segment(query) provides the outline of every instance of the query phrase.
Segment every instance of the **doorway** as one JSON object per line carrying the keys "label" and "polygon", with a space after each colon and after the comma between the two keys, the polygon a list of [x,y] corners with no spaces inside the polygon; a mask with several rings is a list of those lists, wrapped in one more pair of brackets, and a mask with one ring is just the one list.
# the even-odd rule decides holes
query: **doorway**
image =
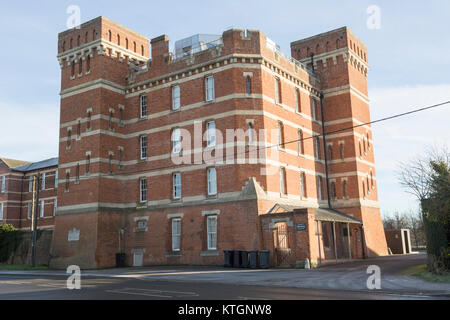
{"label": "doorway", "polygon": [[133,257],[133,267],[142,267],[143,265],[143,252],[141,251],[136,251],[138,252],[134,252]]}

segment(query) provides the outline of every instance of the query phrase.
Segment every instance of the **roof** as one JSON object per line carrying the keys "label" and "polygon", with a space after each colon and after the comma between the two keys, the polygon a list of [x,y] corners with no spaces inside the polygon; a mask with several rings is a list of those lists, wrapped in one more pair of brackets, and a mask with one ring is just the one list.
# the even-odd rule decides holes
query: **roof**
{"label": "roof", "polygon": [[58,158],[52,158],[50,159],[44,160],[39,162],[31,163],[18,167],[14,168],[14,171],[25,172],[35,171],[38,170],[53,167],[58,166]]}
{"label": "roof", "polygon": [[[337,222],[359,224],[363,223],[359,220],[354,218],[348,215],[333,209],[316,208],[312,208],[315,215],[315,221],[322,221]],[[292,205],[279,204],[277,203],[269,210],[268,214],[273,214],[293,212],[296,210],[307,209],[304,207],[300,207]]]}
{"label": "roof", "polygon": [[30,164],[30,162],[5,158],[0,158],[0,160],[4,162],[10,169],[12,169],[28,164]]}

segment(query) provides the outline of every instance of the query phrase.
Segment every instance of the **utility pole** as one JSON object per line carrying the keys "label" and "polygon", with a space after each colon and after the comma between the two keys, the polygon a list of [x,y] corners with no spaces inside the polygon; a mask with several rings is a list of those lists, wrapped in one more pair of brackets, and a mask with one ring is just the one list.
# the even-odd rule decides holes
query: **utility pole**
{"label": "utility pole", "polygon": [[38,175],[33,176],[33,198],[32,219],[32,223],[31,227],[32,235],[32,267],[35,267],[36,263],[36,253],[37,231],[37,220],[38,214],[37,214],[39,206],[39,200],[40,178],[40,174],[36,174]]}

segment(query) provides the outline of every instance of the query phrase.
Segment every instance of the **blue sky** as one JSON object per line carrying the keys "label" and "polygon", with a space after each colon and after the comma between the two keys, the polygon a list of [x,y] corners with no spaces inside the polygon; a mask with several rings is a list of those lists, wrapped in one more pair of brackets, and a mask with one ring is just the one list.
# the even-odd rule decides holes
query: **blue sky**
{"label": "blue sky", "polygon": [[[57,34],[66,29],[67,9],[70,5],[79,5],[83,22],[102,15],[151,38],[167,33],[173,41],[198,33],[219,34],[231,27],[263,30],[266,35],[279,44],[285,53],[290,53],[289,46],[290,42],[347,25],[367,45],[370,68],[368,80],[372,120],[422,106],[450,100],[450,36],[450,2],[446,0],[416,1],[375,1],[353,0],[304,1],[296,0],[261,1],[217,1],[211,0],[173,1],[58,1],[0,2],[0,35],[2,42],[0,53],[0,138],[0,156],[34,161],[57,156],[58,137],[60,69],[56,58]],[[383,213],[417,208],[414,199],[402,190],[395,177],[397,163],[424,152],[427,146],[449,142],[450,106],[436,110],[373,126],[380,203]],[[380,29],[369,29],[366,23],[369,17],[367,7],[377,5],[381,11]]]}

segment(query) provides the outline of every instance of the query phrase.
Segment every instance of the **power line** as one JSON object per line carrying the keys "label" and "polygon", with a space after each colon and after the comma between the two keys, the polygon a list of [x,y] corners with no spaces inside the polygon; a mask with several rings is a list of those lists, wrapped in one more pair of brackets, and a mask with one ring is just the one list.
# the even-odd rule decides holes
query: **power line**
{"label": "power line", "polygon": [[[450,100],[445,102],[417,109],[387,117],[372,121],[357,125],[323,133],[324,134],[313,135],[309,137],[298,139],[291,141],[279,144],[272,145],[264,147],[256,147],[255,149],[246,151],[232,155],[233,157],[247,154],[251,152],[259,152],[263,150],[270,149],[275,147],[279,147],[290,144],[308,140],[316,138],[325,137],[328,135],[334,134],[373,124],[379,123],[413,114],[425,111],[436,108],[442,106],[450,104]],[[142,170],[123,173],[127,175],[137,173],[157,171],[174,168],[180,168],[191,164],[183,164],[179,165],[171,165]],[[213,158],[208,161],[215,162],[221,161],[225,162],[231,159],[224,158]],[[111,177],[111,174],[101,174],[96,177]],[[91,179],[89,177],[81,177],[77,180]]]}

